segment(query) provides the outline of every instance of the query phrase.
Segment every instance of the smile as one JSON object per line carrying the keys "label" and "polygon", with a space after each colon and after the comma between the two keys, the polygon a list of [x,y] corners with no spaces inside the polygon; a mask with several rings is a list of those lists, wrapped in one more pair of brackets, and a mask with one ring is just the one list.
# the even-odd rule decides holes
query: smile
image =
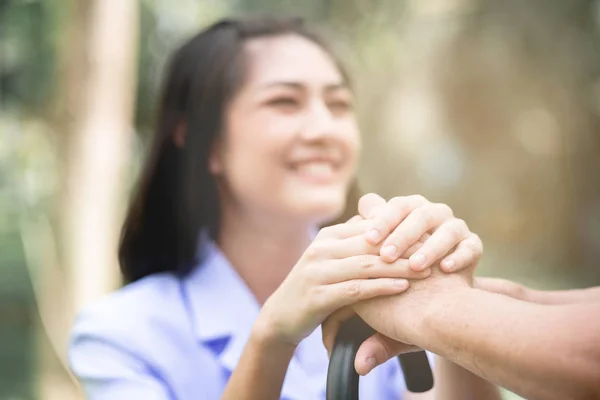
{"label": "smile", "polygon": [[323,161],[313,161],[309,162],[305,162],[294,164],[290,169],[303,179],[309,180],[318,183],[328,183],[337,178],[339,168],[340,167],[331,162]]}

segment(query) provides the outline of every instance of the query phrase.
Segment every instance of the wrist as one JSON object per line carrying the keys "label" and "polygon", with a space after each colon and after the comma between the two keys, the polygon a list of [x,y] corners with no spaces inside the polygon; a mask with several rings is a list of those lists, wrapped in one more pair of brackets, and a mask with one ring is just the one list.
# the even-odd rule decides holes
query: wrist
{"label": "wrist", "polygon": [[264,315],[259,315],[252,329],[250,339],[259,346],[269,348],[273,351],[294,352],[297,344],[283,335],[276,320]]}
{"label": "wrist", "polygon": [[477,289],[467,286],[459,286],[450,290],[446,290],[438,292],[435,297],[430,300],[423,309],[416,332],[414,344],[422,348],[438,354],[444,354],[440,340],[443,339],[446,320],[451,317],[452,313],[461,308],[461,305],[468,301],[471,295]]}

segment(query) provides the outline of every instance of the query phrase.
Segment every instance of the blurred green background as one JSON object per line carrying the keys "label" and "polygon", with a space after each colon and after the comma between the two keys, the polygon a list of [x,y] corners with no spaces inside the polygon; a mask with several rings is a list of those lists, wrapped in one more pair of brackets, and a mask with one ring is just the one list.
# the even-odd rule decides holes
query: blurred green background
{"label": "blurred green background", "polygon": [[76,386],[64,367],[66,337],[76,309],[119,285],[115,249],[123,209],[149,134],[158,84],[166,57],[184,39],[221,15],[278,12],[302,15],[331,37],[354,77],[365,148],[359,177],[362,190],[378,192],[386,197],[417,193],[450,205],[483,239],[486,253],[477,273],[510,278],[537,288],[551,289],[600,285],[600,2],[587,0],[229,0],[0,0],[0,400],[80,399]]}

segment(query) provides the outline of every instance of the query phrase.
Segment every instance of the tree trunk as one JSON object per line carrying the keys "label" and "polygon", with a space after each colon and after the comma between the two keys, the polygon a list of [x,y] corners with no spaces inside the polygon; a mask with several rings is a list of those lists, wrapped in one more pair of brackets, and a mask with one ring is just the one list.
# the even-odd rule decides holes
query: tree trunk
{"label": "tree trunk", "polygon": [[39,399],[59,399],[76,398],[77,392],[65,370],[66,350],[74,315],[81,307],[118,286],[119,278],[116,256],[119,231],[119,219],[126,179],[124,166],[129,158],[133,130],[133,113],[135,97],[138,19],[138,3],[133,0],[76,0],[71,2],[71,7],[61,45],[62,59],[57,97],[57,117],[56,131],[63,133],[59,140],[63,167],[62,171],[63,187],[60,200],[57,263],[45,262],[38,291],[39,309],[46,336],[40,342],[41,366]]}

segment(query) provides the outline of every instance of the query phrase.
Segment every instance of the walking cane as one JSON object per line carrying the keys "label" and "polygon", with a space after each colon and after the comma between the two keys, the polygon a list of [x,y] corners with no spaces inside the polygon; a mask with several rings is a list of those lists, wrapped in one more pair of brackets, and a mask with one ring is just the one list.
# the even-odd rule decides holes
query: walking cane
{"label": "walking cane", "polygon": [[[327,378],[326,400],[358,400],[359,377],[354,367],[354,362],[357,351],[361,343],[376,332],[357,316],[346,321],[341,325],[335,341],[330,360]],[[429,391],[433,386],[433,375],[426,355],[424,351],[399,355],[398,357],[404,376],[407,388],[410,392],[419,393]]]}

